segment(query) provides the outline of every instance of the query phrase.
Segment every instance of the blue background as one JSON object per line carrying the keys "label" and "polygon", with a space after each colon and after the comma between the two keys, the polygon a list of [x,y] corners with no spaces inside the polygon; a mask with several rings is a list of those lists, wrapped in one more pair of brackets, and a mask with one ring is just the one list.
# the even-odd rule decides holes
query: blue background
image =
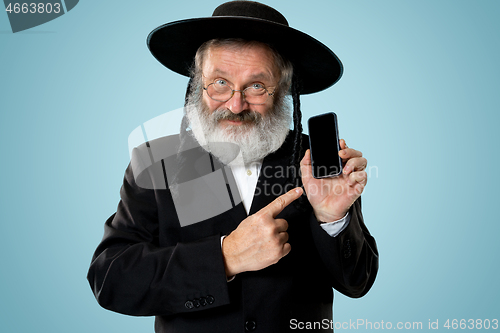
{"label": "blue background", "polygon": [[[464,0],[299,1],[271,0],[267,3],[284,13],[291,26],[310,34],[332,48],[344,63],[345,73],[337,85],[325,91],[302,98],[303,124],[312,115],[334,110],[339,116],[340,133],[350,146],[362,151],[369,161],[369,180],[363,198],[365,220],[372,234],[377,238],[380,254],[380,270],[373,289],[362,299],[350,299],[336,292],[334,308],[335,322],[362,319],[373,322],[422,322],[424,327],[439,318],[440,331],[446,319],[500,319],[499,266],[498,169],[500,66],[500,2]],[[150,54],[144,41],[151,30],[164,23],[185,18],[209,16],[220,1],[81,1],[72,11],[55,20],[26,31],[12,34],[6,13],[0,13],[0,110],[1,188],[0,207],[0,329],[4,332],[153,332],[153,319],[123,316],[98,307],[85,278],[92,254],[102,236],[104,220],[116,210],[122,178],[129,158],[127,140],[133,129],[150,119],[182,106],[187,79],[166,70]]]}

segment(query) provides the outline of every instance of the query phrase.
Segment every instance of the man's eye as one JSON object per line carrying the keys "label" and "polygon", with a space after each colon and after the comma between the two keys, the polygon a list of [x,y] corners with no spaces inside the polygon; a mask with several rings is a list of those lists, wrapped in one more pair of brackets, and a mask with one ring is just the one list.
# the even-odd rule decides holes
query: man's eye
{"label": "man's eye", "polygon": [[257,90],[264,89],[265,89],[263,85],[259,83],[255,83],[251,85],[252,88]]}
{"label": "man's eye", "polygon": [[221,79],[218,79],[213,82],[217,85],[223,86],[227,86],[227,82],[225,80]]}

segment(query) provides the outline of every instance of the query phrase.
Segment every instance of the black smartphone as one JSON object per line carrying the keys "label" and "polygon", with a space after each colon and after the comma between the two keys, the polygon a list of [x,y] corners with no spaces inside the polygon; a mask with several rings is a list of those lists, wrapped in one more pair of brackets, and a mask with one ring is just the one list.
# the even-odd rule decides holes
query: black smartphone
{"label": "black smartphone", "polygon": [[342,172],[342,161],[339,155],[340,148],[337,121],[337,117],[334,111],[309,118],[308,122],[310,149],[313,178],[321,178],[334,177],[340,175]]}

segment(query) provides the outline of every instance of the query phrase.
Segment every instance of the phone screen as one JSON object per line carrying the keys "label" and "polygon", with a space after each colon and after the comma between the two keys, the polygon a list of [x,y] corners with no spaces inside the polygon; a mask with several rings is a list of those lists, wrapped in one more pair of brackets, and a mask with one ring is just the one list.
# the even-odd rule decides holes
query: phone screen
{"label": "phone screen", "polygon": [[342,162],[339,156],[339,142],[337,124],[337,118],[334,112],[328,113],[312,117],[308,121],[309,135],[313,177],[316,178],[321,178],[338,176],[342,171]]}

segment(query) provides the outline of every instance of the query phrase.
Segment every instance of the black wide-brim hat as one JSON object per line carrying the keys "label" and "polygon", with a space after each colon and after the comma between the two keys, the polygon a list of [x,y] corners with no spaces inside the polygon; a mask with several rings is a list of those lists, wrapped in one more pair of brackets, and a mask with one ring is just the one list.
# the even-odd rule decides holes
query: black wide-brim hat
{"label": "black wide-brim hat", "polygon": [[189,19],[172,22],[158,27],[151,32],[147,39],[147,44],[154,57],[166,67],[182,75],[189,76],[191,67],[197,50],[204,42],[216,38],[239,38],[263,42],[273,46],[279,53],[293,63],[294,71],[300,82],[301,88],[300,94],[311,94],[325,89],[336,83],[343,74],[343,66],[339,59],[327,46],[310,36],[289,26],[287,21],[283,15],[274,9],[266,5],[251,1],[231,1],[218,6],[211,17]]}

